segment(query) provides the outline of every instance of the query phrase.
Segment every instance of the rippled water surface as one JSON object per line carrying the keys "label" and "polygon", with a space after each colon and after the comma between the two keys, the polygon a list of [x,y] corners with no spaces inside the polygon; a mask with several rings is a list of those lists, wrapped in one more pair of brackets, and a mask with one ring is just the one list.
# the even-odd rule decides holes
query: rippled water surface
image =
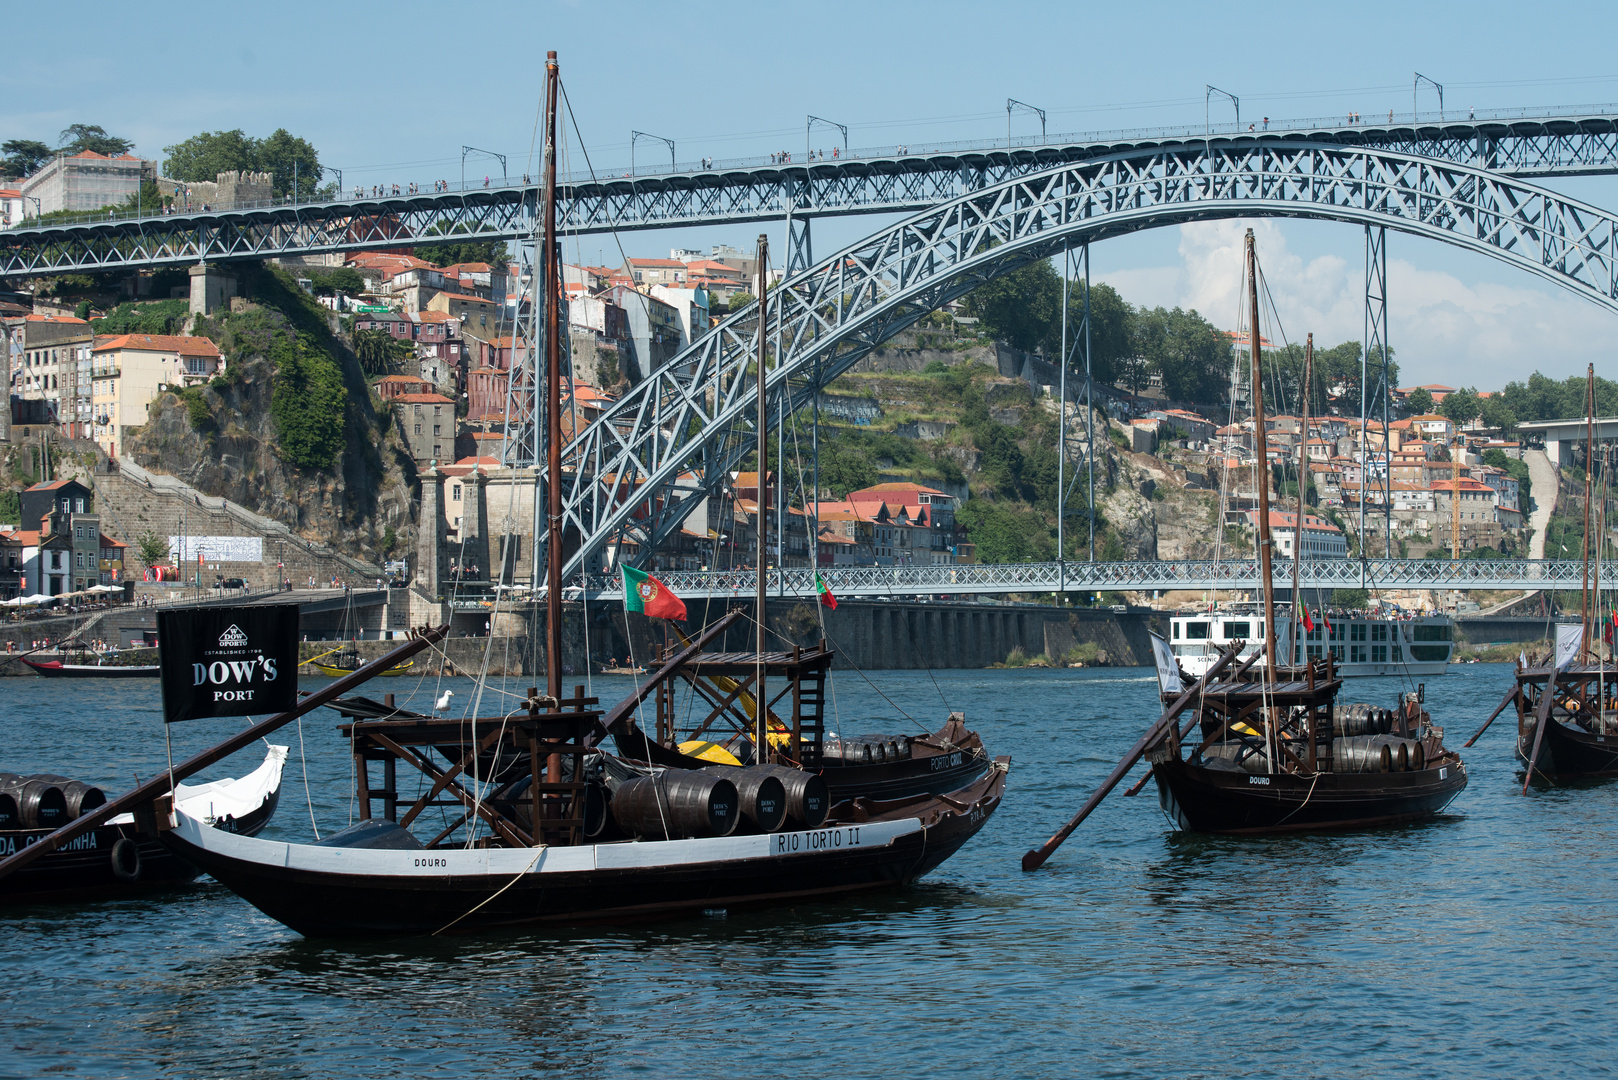
{"label": "rippled water surface", "polygon": [[[873,676],[896,705],[935,727],[948,708],[964,710],[993,752],[1014,758],[1006,802],[984,831],[941,870],[906,890],[780,909],[745,910],[636,926],[378,942],[305,941],[207,880],[158,899],[0,911],[0,1076],[300,1077],[606,1075],[633,1073],[723,1077],[1565,1075],[1611,1071],[1614,1052],[1606,1015],[1618,962],[1613,852],[1618,784],[1516,793],[1509,720],[1500,721],[1468,755],[1472,783],[1440,821],[1390,832],[1238,840],[1180,836],[1167,828],[1150,786],[1139,798],[1110,797],[1040,873],[1022,874],[1018,858],[1063,823],[1156,714],[1155,684],[1146,670],[1094,671],[886,673]],[[88,685],[10,678],[0,683],[0,770],[63,772],[121,789],[163,767],[157,685]],[[348,822],[348,763],[328,712],[302,726],[311,794],[306,798],[296,727],[280,812],[266,835],[307,840],[312,812],[324,832]],[[1428,684],[1428,706],[1458,746],[1487,715],[1509,684],[1508,666],[1468,665]],[[907,722],[854,676],[839,675],[836,694],[845,731],[906,730]],[[445,685],[468,701],[471,683],[390,681],[420,709]],[[176,757],[217,737],[229,720],[177,727]],[[1392,704],[1396,680],[1355,680],[1345,698]],[[262,757],[250,750],[203,776],[241,775]],[[600,679],[594,689],[610,701],[627,683]]]}

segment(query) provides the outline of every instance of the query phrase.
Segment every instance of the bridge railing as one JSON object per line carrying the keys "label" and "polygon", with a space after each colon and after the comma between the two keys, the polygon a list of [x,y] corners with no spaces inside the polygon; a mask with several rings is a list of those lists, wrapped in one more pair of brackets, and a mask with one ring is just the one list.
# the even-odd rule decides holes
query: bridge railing
{"label": "bridge railing", "polygon": [[[771,155],[725,158],[702,158],[665,167],[658,162],[567,173],[558,178],[563,185],[631,178],[652,178],[777,167],[831,167],[844,162],[1053,147],[1236,136],[1290,134],[1361,129],[1371,132],[1393,127],[1437,127],[1583,116],[1612,116],[1618,113],[1618,104],[1483,110],[1460,110],[1375,114],[1352,121],[1343,113],[1328,117],[1249,120],[1246,124],[1172,125],[1006,138],[894,144],[857,148],[809,161],[805,151],[790,149]],[[534,187],[537,181],[528,175],[481,181],[435,181],[412,192],[402,183],[400,195],[390,194],[393,185],[360,185],[353,196],[338,190],[335,198],[301,196],[237,203],[227,209],[211,208],[208,214],[307,206],[311,208],[391,203],[482,191],[505,191]],[[143,220],[160,221],[172,216],[193,216],[204,213],[200,203],[166,213],[141,212],[109,208],[80,214],[24,218],[6,228],[11,230]],[[377,186],[387,189],[382,195],[369,193]]]}
{"label": "bridge railing", "polygon": [[[1158,561],[924,565],[822,568],[818,573],[834,596],[863,597],[1013,593],[1141,591],[1258,588],[1258,566],[1253,560]],[[1585,564],[1575,560],[1557,560],[1309,559],[1299,567],[1302,588],[1544,589],[1566,590],[1581,587]],[[662,570],[653,573],[677,596],[748,599],[756,594],[756,575],[750,568],[718,571]],[[766,592],[770,597],[815,597],[815,572],[807,567],[766,571]],[[623,595],[618,578],[594,573],[573,585],[593,598],[611,599]],[[1274,571],[1277,587],[1290,587],[1291,561],[1275,560]],[[1618,563],[1604,565],[1602,575],[1610,581]]]}

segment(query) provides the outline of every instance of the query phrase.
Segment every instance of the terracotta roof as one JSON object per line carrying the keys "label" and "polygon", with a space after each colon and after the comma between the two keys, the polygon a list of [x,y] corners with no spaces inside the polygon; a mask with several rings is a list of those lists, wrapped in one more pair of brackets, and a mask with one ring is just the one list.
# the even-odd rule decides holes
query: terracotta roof
{"label": "terracotta roof", "polygon": [[450,313],[425,310],[409,312],[407,317],[415,322],[424,323],[448,323],[456,321]]}
{"label": "terracotta roof", "polygon": [[181,355],[220,357],[220,351],[212,341],[206,338],[185,336],[162,335],[126,334],[117,336],[95,346],[94,352],[124,349],[139,351],[174,352]]}
{"label": "terracotta roof", "polygon": [[490,273],[493,269],[492,265],[481,262],[469,262],[471,263],[452,264],[443,268],[446,273],[454,272],[458,278],[463,273]]}
{"label": "terracotta roof", "polygon": [[70,316],[57,316],[30,314],[24,318],[29,322],[57,323],[86,325],[88,321]]}
{"label": "terracotta roof", "polygon": [[377,379],[373,385],[406,383],[411,384],[429,383],[431,381],[422,378],[399,374],[393,374]]}
{"label": "terracotta roof", "polygon": [[[1271,529],[1279,527],[1291,530],[1295,528],[1297,515],[1291,512],[1277,511],[1271,510],[1269,517]],[[1321,518],[1306,514],[1304,518],[1304,526],[1305,530],[1335,532],[1339,534],[1342,530]],[[1256,519],[1256,511],[1249,511],[1249,517]]]}
{"label": "terracotta roof", "polygon": [[688,265],[678,260],[666,259],[646,259],[628,258],[627,263],[630,267],[649,268],[676,268],[683,269]]}
{"label": "terracotta roof", "polygon": [[438,295],[453,300],[482,304],[486,304],[492,307],[495,306],[494,301],[479,297],[467,294],[450,292],[445,291]]}
{"label": "terracotta roof", "polygon": [[395,396],[392,401],[396,403],[407,403],[424,404],[428,403],[439,404],[453,404],[453,400],[440,394],[428,393],[414,393],[412,394],[403,394]]}
{"label": "terracotta roof", "polygon": [[100,535],[100,546],[105,547],[128,548],[127,544],[108,537],[104,533]]}

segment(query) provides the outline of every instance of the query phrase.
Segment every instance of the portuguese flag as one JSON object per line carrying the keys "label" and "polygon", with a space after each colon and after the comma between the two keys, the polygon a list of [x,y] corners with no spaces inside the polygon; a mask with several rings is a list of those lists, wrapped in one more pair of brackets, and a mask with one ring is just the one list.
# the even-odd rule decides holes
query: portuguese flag
{"label": "portuguese flag", "polygon": [[624,565],[621,569],[624,588],[624,600],[626,611],[640,612],[650,617],[684,621],[687,617],[685,604],[658,579],[642,571]]}
{"label": "portuguese flag", "polygon": [[817,571],[814,579],[819,600],[822,605],[832,610],[837,608],[837,600]]}
{"label": "portuguese flag", "polygon": [[1298,611],[1298,620],[1302,625],[1305,631],[1310,632],[1314,632],[1315,626],[1307,605],[1301,605],[1301,598],[1294,601]]}

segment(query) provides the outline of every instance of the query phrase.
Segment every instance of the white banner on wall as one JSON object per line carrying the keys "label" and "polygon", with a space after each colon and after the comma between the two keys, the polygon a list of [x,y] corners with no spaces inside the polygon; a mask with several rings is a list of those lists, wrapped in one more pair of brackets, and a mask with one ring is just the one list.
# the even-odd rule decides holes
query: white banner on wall
{"label": "white banner on wall", "polygon": [[199,556],[207,563],[228,562],[263,563],[263,541],[261,537],[241,536],[169,536],[169,545],[172,559],[178,564],[195,563]]}

